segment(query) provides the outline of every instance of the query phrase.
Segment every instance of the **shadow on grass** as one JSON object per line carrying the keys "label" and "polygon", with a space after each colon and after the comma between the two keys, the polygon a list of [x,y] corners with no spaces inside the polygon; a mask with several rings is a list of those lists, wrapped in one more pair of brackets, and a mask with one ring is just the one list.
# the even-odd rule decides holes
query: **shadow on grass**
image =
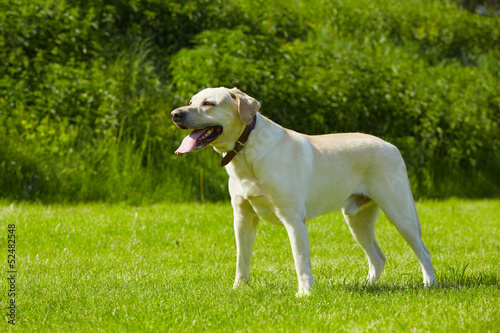
{"label": "shadow on grass", "polygon": [[485,286],[499,286],[499,279],[497,274],[489,272],[467,272],[468,264],[460,266],[449,266],[442,272],[436,272],[436,285],[432,286],[428,288],[424,286],[419,276],[407,273],[409,280],[402,283],[392,283],[389,281],[384,281],[373,283],[369,283],[357,281],[348,281],[344,280],[341,284],[336,283],[326,286],[330,289],[339,289],[349,292],[373,294],[390,293],[402,291],[431,290],[449,290],[456,289],[473,288]]}

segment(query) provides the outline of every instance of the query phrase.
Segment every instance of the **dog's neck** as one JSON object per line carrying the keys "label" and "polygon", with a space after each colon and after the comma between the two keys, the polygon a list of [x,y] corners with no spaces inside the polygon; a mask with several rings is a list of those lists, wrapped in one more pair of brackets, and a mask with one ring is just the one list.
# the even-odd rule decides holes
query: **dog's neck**
{"label": "dog's neck", "polygon": [[249,137],[249,136],[255,127],[257,119],[257,115],[253,115],[251,123],[246,126],[242,133],[236,141],[236,142],[232,150],[231,150],[226,153],[221,161],[220,166],[223,167],[230,163],[235,156],[243,149]]}
{"label": "dog's neck", "polygon": [[222,141],[216,140],[217,141],[211,144],[211,145],[215,151],[219,153],[220,154],[224,154],[230,151],[234,146],[239,137],[242,135],[246,127],[246,126],[242,121],[239,126],[238,130],[231,134],[231,136],[227,138]]}
{"label": "dog's neck", "polygon": [[257,118],[255,127],[249,136],[244,148],[234,157],[230,163],[226,165],[226,169],[229,174],[240,173],[249,168],[253,171],[255,164],[264,157],[272,152],[275,148],[285,131],[282,127],[257,112],[256,116]]}

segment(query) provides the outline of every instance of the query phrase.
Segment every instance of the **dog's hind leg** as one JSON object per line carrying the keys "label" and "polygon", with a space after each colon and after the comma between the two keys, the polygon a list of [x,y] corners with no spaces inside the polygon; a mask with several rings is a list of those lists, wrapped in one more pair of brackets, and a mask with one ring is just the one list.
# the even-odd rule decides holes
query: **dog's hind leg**
{"label": "dog's hind leg", "polygon": [[346,205],[342,210],[345,219],[354,238],[364,251],[367,257],[369,265],[369,272],[367,278],[367,282],[374,282],[379,278],[383,270],[386,259],[380,247],[375,238],[374,230],[378,214],[380,209],[375,203],[366,197],[353,195],[348,200]]}
{"label": "dog's hind leg", "polygon": [[429,251],[424,244],[421,236],[420,223],[415,210],[414,214],[394,205],[393,205],[391,206],[387,206],[383,208],[384,212],[388,219],[396,228],[415,253],[418,259],[422,269],[424,285],[429,286],[427,285],[435,284],[435,278]]}
{"label": "dog's hind leg", "polygon": [[372,185],[372,197],[382,209],[388,219],[396,228],[401,235],[410,246],[416,255],[422,268],[423,278],[424,285],[428,286],[435,283],[435,278],[429,251],[423,243],[420,223],[411,191],[408,179],[406,175],[406,170],[404,170],[404,177],[401,173],[399,181],[392,182],[389,187],[383,185],[387,185],[387,180],[380,180]]}

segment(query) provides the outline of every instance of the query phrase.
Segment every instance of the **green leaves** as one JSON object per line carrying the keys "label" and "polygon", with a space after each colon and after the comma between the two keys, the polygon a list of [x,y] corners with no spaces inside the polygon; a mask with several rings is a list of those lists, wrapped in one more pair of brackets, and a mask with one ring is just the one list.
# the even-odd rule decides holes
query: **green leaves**
{"label": "green leaves", "polygon": [[[391,1],[377,2],[365,0],[333,1],[188,0],[115,2],[89,1],[44,1],[4,0],[6,11],[0,11],[0,126],[0,160],[22,155],[23,165],[15,172],[21,176],[26,165],[50,165],[35,172],[40,178],[59,179],[73,189],[86,189],[96,173],[111,181],[110,188],[122,188],[105,165],[131,166],[123,152],[137,156],[139,169],[163,180],[144,192],[168,192],[177,181],[176,175],[182,173],[184,181],[179,190],[183,199],[197,199],[198,165],[210,171],[213,188],[221,189],[212,199],[227,198],[223,173],[217,169],[216,155],[209,151],[191,155],[184,159],[171,154],[181,135],[171,124],[169,113],[173,108],[185,104],[194,93],[209,86],[237,87],[260,100],[262,113],[283,125],[308,134],[360,131],[380,136],[400,147],[407,162],[413,185],[419,195],[438,197],[450,195],[498,195],[500,161],[495,157],[499,148],[499,123],[500,23],[495,17],[475,15],[442,1]],[[87,194],[65,193],[62,185],[46,191],[56,196],[91,199],[109,198],[110,189],[97,187]],[[24,198],[19,188],[27,187],[26,177],[5,178],[4,184],[16,183],[15,190],[1,190],[16,198]],[[135,167],[125,172],[131,183],[141,184]],[[102,146],[105,153],[96,164],[91,151]],[[82,164],[79,177],[69,159]],[[117,200],[127,199],[128,191],[118,190]]]}

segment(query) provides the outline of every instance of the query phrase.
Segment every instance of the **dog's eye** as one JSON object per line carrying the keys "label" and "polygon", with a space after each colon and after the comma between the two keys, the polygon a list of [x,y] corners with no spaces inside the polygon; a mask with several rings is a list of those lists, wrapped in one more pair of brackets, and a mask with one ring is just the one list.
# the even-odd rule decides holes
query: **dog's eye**
{"label": "dog's eye", "polygon": [[207,101],[204,101],[202,105],[205,106],[214,106],[215,104],[211,102]]}

